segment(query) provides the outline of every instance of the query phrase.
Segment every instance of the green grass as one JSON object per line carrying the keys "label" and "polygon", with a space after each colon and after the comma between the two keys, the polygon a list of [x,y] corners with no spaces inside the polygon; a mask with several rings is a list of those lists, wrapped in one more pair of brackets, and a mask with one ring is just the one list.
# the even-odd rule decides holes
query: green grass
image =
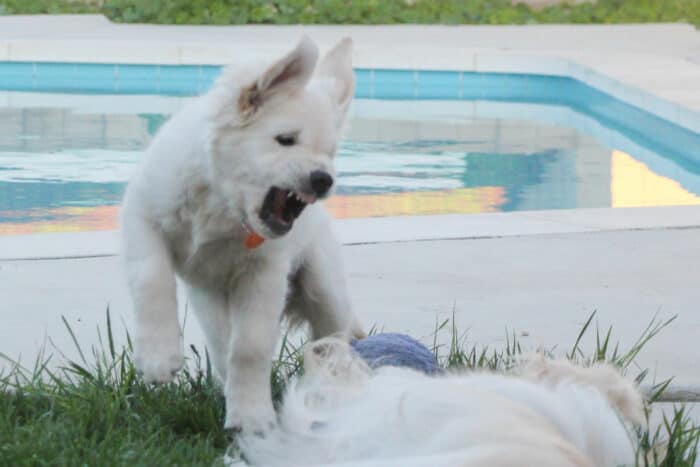
{"label": "green grass", "polygon": [[276,0],[105,0],[102,7],[83,1],[49,0],[0,0],[0,14],[73,13],[103,13],[114,21],[171,24],[404,24],[522,24],[545,23],[615,23],[682,22],[700,25],[700,0],[598,0],[595,4],[558,5],[536,11],[524,5],[513,6],[509,0]]}
{"label": "green grass", "polygon": [[[231,440],[223,428],[224,402],[212,375],[208,357],[193,348],[187,365],[174,383],[158,386],[145,385],[138,377],[132,364],[130,339],[125,348],[116,349],[108,312],[104,342],[89,355],[79,345],[66,322],[67,329],[78,346],[80,361],[68,361],[56,371],[49,370],[50,359],[40,356],[31,370],[17,365],[0,376],[0,464],[16,466],[71,466],[84,465],[137,466],[220,465]],[[639,464],[646,466],[692,466],[695,460],[700,428],[691,424],[682,405],[654,432],[640,430],[637,434],[640,450],[648,460]],[[636,378],[640,383],[648,377],[647,372],[635,367],[634,358],[647,342],[671,322],[654,320],[627,350],[613,344],[611,329],[602,333],[591,315],[571,349],[565,352],[549,351],[581,362],[604,361],[612,362],[626,372],[637,371]],[[450,369],[485,368],[501,371],[509,369],[523,351],[515,335],[508,334],[504,348],[493,348],[474,345],[458,332],[453,319],[438,325],[436,334],[447,333],[449,343],[441,347],[436,336],[434,350],[442,366]],[[274,398],[278,401],[289,378],[304,369],[299,349],[285,340],[274,366],[272,378]],[[652,400],[661,394],[670,381],[663,381],[652,387]],[[663,455],[655,454],[653,447],[667,441],[668,450]],[[582,343],[592,339],[590,355],[582,350]]]}

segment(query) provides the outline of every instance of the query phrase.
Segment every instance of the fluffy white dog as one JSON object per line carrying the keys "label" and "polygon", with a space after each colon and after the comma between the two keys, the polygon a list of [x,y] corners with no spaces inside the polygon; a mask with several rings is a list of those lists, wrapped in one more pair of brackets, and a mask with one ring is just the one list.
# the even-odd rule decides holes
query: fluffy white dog
{"label": "fluffy white dog", "polygon": [[183,345],[176,300],[176,274],[187,284],[189,301],[206,334],[213,365],[224,385],[226,404],[226,427],[252,432],[266,431],[275,424],[270,385],[271,358],[278,338],[280,321],[284,312],[309,321],[314,338],[330,335],[363,337],[363,331],[349,305],[338,248],[327,217],[317,200],[328,197],[334,182],[333,161],[345,115],[355,90],[351,60],[352,44],[348,38],[341,41],[324,57],[315,73],[319,49],[304,37],[293,51],[272,64],[236,66],[226,70],[209,93],[193,101],[166,123],[153,140],[141,167],[128,186],[123,208],[124,256],[136,316],[135,364],[148,382],[169,382],[183,363]]}
{"label": "fluffy white dog", "polygon": [[581,368],[563,360],[548,360],[539,355],[525,360],[515,375],[480,373],[454,374],[432,377],[407,368],[383,367],[373,372],[343,341],[324,339],[314,344],[304,355],[305,375],[286,393],[281,410],[279,427],[264,438],[244,434],[239,440],[244,459],[251,465],[302,467],[322,465],[364,467],[374,466],[433,467],[614,467],[635,464],[636,453],[623,419],[639,424],[643,418],[643,400],[636,386],[608,364]]}

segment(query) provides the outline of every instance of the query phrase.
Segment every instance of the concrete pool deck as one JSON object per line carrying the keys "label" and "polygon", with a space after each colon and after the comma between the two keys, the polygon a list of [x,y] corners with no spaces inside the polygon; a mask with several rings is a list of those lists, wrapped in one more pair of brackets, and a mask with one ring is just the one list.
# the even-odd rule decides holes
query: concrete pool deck
{"label": "concrete pool deck", "polygon": [[[338,221],[354,306],[367,324],[430,339],[437,322],[454,316],[460,331],[468,331],[470,343],[500,347],[504,345],[506,328],[515,333],[526,348],[538,347],[568,349],[588,316],[596,309],[601,328],[613,326],[614,338],[628,348],[655,316],[662,320],[678,314],[677,320],[648,344],[638,363],[654,372],[658,379],[675,376],[675,386],[700,386],[700,360],[693,344],[700,329],[700,290],[695,272],[700,261],[697,244],[700,233],[700,206],[684,207],[580,210],[521,213],[367,219]],[[64,314],[85,347],[97,343],[96,327],[104,325],[104,312],[109,306],[114,320],[131,327],[131,308],[117,250],[116,233],[52,234],[53,239],[62,238],[68,258],[40,250],[40,245],[57,247],[61,243],[41,235],[0,236],[0,294],[3,298],[2,353],[31,362],[47,335],[69,356],[78,356],[60,318]],[[200,346],[204,343],[198,325],[190,316],[185,330],[186,341]],[[184,298],[180,300],[182,316],[186,306]],[[592,333],[587,342],[588,349],[593,341]],[[26,256],[36,246],[35,255]],[[121,327],[117,333],[124,342]]]}
{"label": "concrete pool deck", "polygon": [[[679,318],[649,344],[638,361],[661,378],[676,376],[675,384],[700,386],[700,360],[695,344],[700,328],[700,290],[698,283],[700,207],[609,209],[345,220],[338,222],[354,305],[367,324],[428,337],[438,321],[454,315],[460,329],[469,331],[469,342],[500,347],[504,344],[506,328],[515,333],[526,347],[568,348],[591,311],[597,310],[602,329],[612,324],[614,336],[628,347],[656,314],[663,319],[677,314]],[[0,17],[0,61],[43,61],[184,64],[224,64],[234,55],[277,54],[306,33],[326,47],[345,34],[356,40],[356,67],[535,73],[570,76],[693,131],[700,132],[700,34],[689,25],[571,26],[289,26],[201,27],[110,24],[103,16],[16,17]],[[109,306],[115,321],[130,325],[130,307],[119,260],[116,231],[72,234],[0,236],[1,352],[29,364],[47,335],[68,357],[76,357],[70,337],[62,325],[63,314],[86,347],[97,342],[96,326],[104,324],[104,310]],[[189,318],[186,331],[186,342],[203,343],[196,322]]]}

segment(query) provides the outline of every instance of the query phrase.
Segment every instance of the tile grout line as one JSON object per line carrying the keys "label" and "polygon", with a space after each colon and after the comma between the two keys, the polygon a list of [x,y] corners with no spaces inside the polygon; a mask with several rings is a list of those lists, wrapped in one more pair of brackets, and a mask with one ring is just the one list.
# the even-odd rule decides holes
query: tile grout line
{"label": "tile grout line", "polygon": [[[547,232],[508,234],[491,234],[468,236],[434,237],[407,239],[385,240],[352,241],[340,243],[342,247],[367,246],[371,245],[417,243],[432,242],[496,240],[518,239],[534,237],[547,237],[573,235],[587,235],[622,233],[670,231],[700,230],[700,224],[692,225],[656,227],[634,227],[606,229],[601,227],[590,230]],[[0,257],[0,263],[31,261],[64,260],[117,257],[120,253],[99,253],[97,254],[82,254],[54,256],[4,258]]]}

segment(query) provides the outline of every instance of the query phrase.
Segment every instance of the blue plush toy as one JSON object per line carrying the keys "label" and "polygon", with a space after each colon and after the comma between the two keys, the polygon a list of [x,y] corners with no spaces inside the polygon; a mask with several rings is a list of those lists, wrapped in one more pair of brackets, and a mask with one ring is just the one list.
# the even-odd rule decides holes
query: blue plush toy
{"label": "blue plush toy", "polygon": [[427,374],[435,374],[441,371],[434,355],[428,348],[414,338],[403,334],[393,333],[383,333],[374,335],[361,340],[355,340],[351,344],[354,349],[368,364],[372,368],[377,368],[383,366],[390,366],[409,367],[423,372]]}

